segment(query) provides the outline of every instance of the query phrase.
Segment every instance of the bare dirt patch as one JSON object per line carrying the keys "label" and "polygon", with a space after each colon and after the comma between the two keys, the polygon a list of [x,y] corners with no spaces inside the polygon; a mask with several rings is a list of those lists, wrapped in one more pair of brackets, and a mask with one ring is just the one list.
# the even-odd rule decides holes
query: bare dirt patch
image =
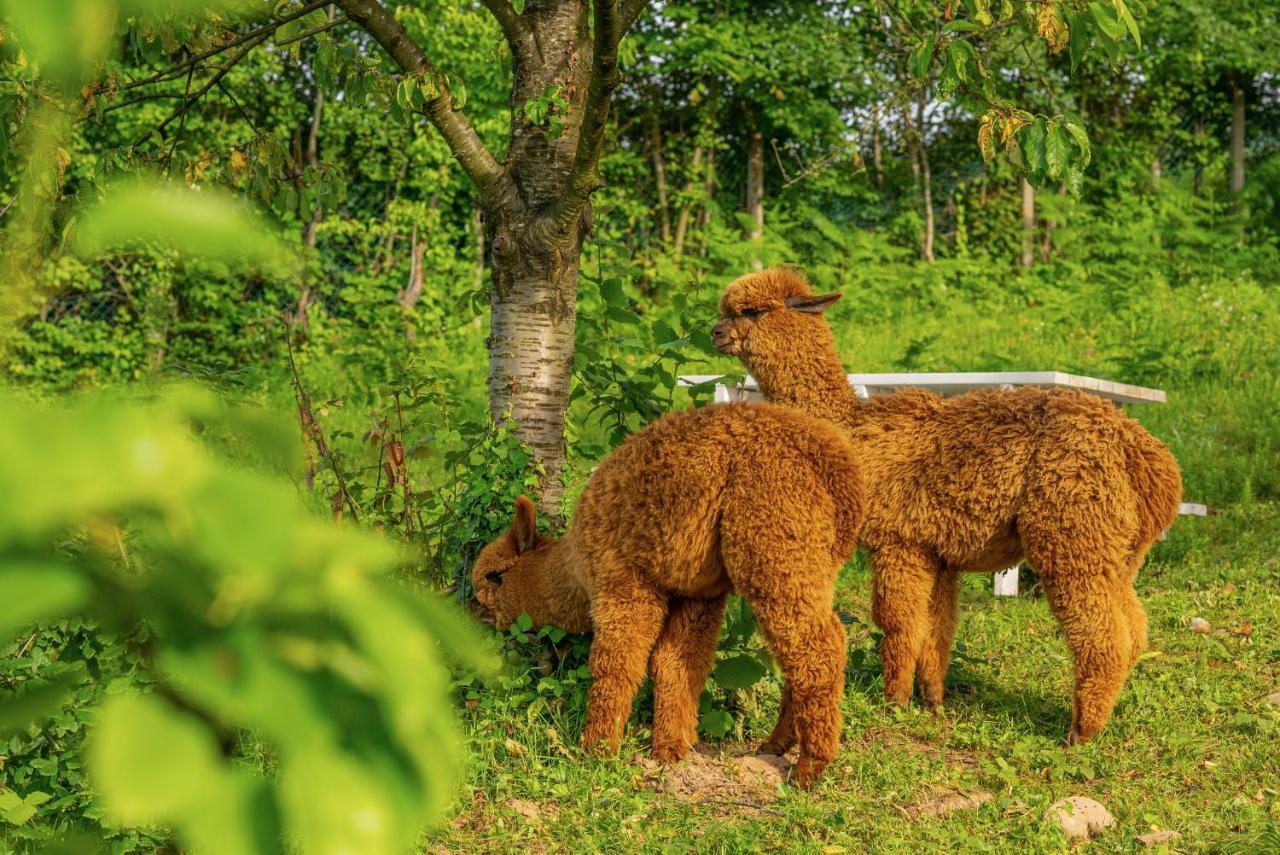
{"label": "bare dirt patch", "polygon": [[965,793],[956,792],[941,794],[932,798],[902,808],[903,813],[913,822],[944,815],[958,810],[975,809],[992,800],[993,794],[983,791],[973,791]]}
{"label": "bare dirt patch", "polygon": [[700,747],[684,760],[675,764],[662,764],[647,757],[637,758],[636,763],[643,771],[642,781],[647,786],[684,803],[716,805],[725,808],[762,810],[773,813],[767,806],[778,799],[792,764],[789,759],[768,755],[755,755]]}

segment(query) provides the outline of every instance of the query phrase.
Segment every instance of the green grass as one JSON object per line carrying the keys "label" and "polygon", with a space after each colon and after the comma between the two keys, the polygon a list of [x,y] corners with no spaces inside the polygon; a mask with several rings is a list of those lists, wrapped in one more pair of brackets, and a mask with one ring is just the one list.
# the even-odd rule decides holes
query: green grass
{"label": "green grass", "polygon": [[[1280,709],[1267,709],[1264,698],[1280,688],[1280,504],[1249,504],[1210,518],[1181,520],[1139,576],[1138,589],[1150,616],[1151,646],[1129,680],[1110,726],[1091,745],[1071,750],[1062,745],[1069,719],[1070,655],[1044,600],[1033,595],[996,600],[985,575],[967,578],[944,715],[890,709],[883,703],[867,604],[866,570],[851,568],[842,581],[839,605],[856,617],[850,628],[851,676],[845,693],[843,749],[814,792],[782,787],[766,812],[751,807],[687,803],[651,787],[639,762],[647,755],[649,700],[642,694],[620,758],[583,758],[573,745],[582,723],[581,644],[558,669],[546,660],[538,672],[525,646],[508,651],[515,686],[474,689],[466,716],[472,757],[467,785],[445,824],[424,836],[425,851],[493,852],[544,851],[854,852],[859,851],[1062,851],[1071,845],[1040,819],[1047,805],[1066,795],[1087,795],[1107,805],[1117,824],[1087,846],[1093,851],[1131,851],[1141,848],[1134,836],[1159,828],[1180,831],[1176,851],[1280,852]],[[944,793],[980,791],[995,797],[984,805],[911,821],[903,811]],[[764,737],[776,712],[776,685],[741,722],[749,742]],[[1200,615],[1223,633],[1191,633],[1190,620]],[[703,745],[706,750],[740,752],[748,746],[731,740]]]}

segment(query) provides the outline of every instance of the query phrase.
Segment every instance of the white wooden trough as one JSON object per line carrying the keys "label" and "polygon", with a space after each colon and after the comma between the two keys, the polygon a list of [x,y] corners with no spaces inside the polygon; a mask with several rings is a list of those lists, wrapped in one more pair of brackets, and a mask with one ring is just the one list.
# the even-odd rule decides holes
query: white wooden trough
{"label": "white wooden trough", "polygon": [[[977,389],[995,389],[1010,390],[1022,386],[1078,389],[1121,404],[1166,403],[1166,393],[1162,390],[1054,371],[1033,372],[886,373],[846,375],[859,398],[865,399],[873,395],[889,394],[903,388],[924,388],[944,396],[953,396]],[[688,387],[715,383],[714,401],[718,403],[763,401],[754,377],[747,376],[742,382],[733,384],[719,382],[724,375],[686,375],[679,378],[680,385]],[[994,591],[997,596],[1012,596],[1018,593],[1019,566],[1015,566],[994,574]],[[1207,516],[1207,506],[1195,503],[1181,503],[1180,515]]]}

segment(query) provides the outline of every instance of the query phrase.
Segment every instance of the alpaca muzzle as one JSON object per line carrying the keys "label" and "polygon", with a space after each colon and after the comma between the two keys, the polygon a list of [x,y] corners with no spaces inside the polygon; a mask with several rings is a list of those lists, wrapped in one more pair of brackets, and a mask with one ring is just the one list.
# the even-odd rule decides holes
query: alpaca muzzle
{"label": "alpaca muzzle", "polygon": [[738,348],[736,337],[732,335],[731,324],[728,320],[722,319],[713,326],[711,333],[713,345],[719,353],[734,354]]}

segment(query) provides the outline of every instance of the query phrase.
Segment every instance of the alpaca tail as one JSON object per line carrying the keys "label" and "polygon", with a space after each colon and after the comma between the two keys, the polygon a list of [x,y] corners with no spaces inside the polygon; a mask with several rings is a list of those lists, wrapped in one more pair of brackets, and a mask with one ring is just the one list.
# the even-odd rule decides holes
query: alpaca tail
{"label": "alpaca tail", "polygon": [[1175,521],[1179,513],[1182,494],[1182,484],[1179,466],[1167,447],[1135,422],[1126,422],[1127,434],[1124,445],[1127,472],[1137,498],[1137,512],[1140,524],[1136,547],[1141,555]]}

